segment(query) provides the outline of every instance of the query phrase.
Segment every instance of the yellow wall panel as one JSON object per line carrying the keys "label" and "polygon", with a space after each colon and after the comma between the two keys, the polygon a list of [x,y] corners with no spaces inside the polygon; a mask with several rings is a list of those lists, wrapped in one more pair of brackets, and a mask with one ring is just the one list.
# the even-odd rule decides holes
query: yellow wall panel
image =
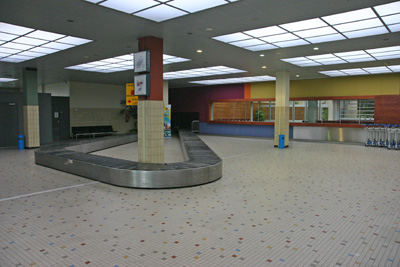
{"label": "yellow wall panel", "polygon": [[251,98],[275,98],[275,82],[261,82],[257,83],[252,83],[251,86]]}
{"label": "yellow wall panel", "polygon": [[[400,74],[386,74],[384,75],[372,75],[364,76],[340,77],[320,79],[300,80],[290,81],[290,97],[316,97],[339,96],[353,96],[376,95],[393,95],[400,94]],[[252,83],[251,98],[271,98],[275,97],[275,82],[264,82],[262,83]]]}

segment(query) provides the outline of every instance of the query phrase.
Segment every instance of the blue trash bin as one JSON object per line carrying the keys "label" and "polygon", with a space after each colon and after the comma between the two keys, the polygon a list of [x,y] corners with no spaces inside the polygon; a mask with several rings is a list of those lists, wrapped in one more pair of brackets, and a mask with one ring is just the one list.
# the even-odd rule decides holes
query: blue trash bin
{"label": "blue trash bin", "polygon": [[20,150],[24,150],[25,146],[25,144],[24,135],[18,135],[18,149]]}
{"label": "blue trash bin", "polygon": [[285,135],[279,135],[279,149],[284,149],[285,147]]}

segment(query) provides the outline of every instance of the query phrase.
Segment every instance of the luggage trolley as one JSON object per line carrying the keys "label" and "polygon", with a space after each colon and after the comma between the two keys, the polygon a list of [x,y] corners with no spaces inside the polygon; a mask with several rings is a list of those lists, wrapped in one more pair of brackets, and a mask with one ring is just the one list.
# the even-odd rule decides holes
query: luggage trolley
{"label": "luggage trolley", "polygon": [[398,129],[396,124],[394,124],[390,129],[389,127],[388,136],[389,143],[387,147],[389,149],[395,149],[397,144],[397,135]]}
{"label": "luggage trolley", "polygon": [[366,147],[371,146],[372,146],[373,132],[373,126],[372,124],[368,124],[368,127],[365,123],[364,125],[363,123],[364,129],[367,133],[367,138],[365,144]]}
{"label": "luggage trolley", "polygon": [[390,139],[389,137],[390,133],[390,124],[386,124],[385,127],[385,143],[384,147],[387,147],[385,148],[389,147]]}
{"label": "luggage trolley", "polygon": [[378,144],[379,147],[384,147],[385,145],[385,135],[386,131],[385,126],[384,124],[381,124],[379,129]]}
{"label": "luggage trolley", "polygon": [[400,123],[396,129],[395,136],[396,144],[394,148],[396,150],[400,150]]}
{"label": "luggage trolley", "polygon": [[374,124],[374,127],[372,127],[373,131],[373,135],[372,146],[376,147],[377,146],[379,145],[378,139],[379,137],[380,129],[379,124]]}

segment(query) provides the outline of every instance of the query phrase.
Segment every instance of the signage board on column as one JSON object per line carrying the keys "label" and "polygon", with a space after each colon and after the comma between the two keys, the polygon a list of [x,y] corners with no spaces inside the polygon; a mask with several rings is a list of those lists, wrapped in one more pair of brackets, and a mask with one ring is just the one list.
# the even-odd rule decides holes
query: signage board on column
{"label": "signage board on column", "polygon": [[171,105],[164,105],[164,137],[169,138],[173,137],[172,136],[171,129]]}
{"label": "signage board on column", "polygon": [[134,53],[134,71],[137,73],[146,72],[150,72],[150,51],[140,51],[142,52]]}
{"label": "signage board on column", "polygon": [[146,96],[150,95],[150,74],[141,74],[143,75],[138,75],[134,77],[134,95],[137,96]]}
{"label": "signage board on column", "polygon": [[138,105],[138,96],[135,96],[134,93],[134,83],[127,83],[126,86],[126,106]]}

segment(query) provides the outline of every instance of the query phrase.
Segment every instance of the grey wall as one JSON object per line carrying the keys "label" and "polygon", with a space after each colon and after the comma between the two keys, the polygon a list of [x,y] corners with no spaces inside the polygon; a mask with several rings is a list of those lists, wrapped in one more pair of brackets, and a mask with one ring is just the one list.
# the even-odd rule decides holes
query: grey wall
{"label": "grey wall", "polygon": [[23,123],[23,100],[22,93],[18,92],[6,92],[0,91],[0,102],[13,103],[17,104],[18,114],[18,132],[19,136],[24,134]]}
{"label": "grey wall", "polygon": [[[39,106],[39,110],[40,140],[41,144],[48,144],[53,142],[52,131],[52,124],[51,117],[52,113],[51,106],[51,94],[38,94]],[[8,92],[0,90],[0,102],[9,103],[15,103],[17,107],[18,117],[18,135],[24,135],[23,106],[23,98],[22,93],[18,92]],[[6,129],[0,129],[2,131],[7,131],[7,127]]]}
{"label": "grey wall", "polygon": [[43,93],[39,93],[38,95],[39,111],[39,116],[40,138],[40,143],[41,145],[45,144],[49,144],[53,142],[52,125],[52,101],[51,94]]}

